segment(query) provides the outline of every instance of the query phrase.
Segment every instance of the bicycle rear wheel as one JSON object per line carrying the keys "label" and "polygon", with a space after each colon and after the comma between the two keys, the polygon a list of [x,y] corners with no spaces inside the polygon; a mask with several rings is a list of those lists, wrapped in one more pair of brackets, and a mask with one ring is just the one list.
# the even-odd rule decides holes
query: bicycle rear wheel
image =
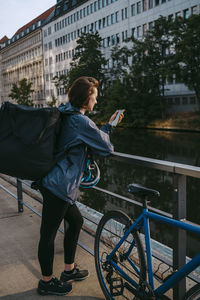
{"label": "bicycle rear wheel", "polygon": [[[116,300],[125,299],[138,299],[135,294],[136,289],[140,287],[140,284],[146,280],[146,269],[144,249],[138,231],[135,231],[129,234],[126,239],[112,257],[115,263],[130,277],[135,281],[137,287],[135,287],[127,281],[123,275],[110,263],[107,257],[124,235],[124,234],[133,222],[126,214],[121,211],[110,211],[102,217],[97,229],[95,241],[95,264],[99,282],[106,299],[118,299]],[[131,260],[134,266],[133,268],[127,260]],[[131,249],[131,253],[127,252]],[[126,253],[128,253],[128,259],[126,254]],[[132,250],[130,247],[133,245]]]}
{"label": "bicycle rear wheel", "polygon": [[191,288],[186,294],[183,299],[184,300],[200,300],[200,284],[197,284]]}

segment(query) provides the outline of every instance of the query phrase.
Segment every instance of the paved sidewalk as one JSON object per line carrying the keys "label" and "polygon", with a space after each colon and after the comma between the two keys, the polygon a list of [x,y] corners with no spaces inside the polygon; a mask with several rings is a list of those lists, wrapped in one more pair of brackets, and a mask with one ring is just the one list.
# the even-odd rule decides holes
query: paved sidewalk
{"label": "paved sidewalk", "polygon": [[[37,257],[37,247],[39,239],[39,233],[41,218],[24,206],[24,213],[18,213],[18,206],[17,201],[0,187],[0,300],[16,300],[61,299],[61,296],[39,296],[36,291],[37,286],[40,275],[40,269]],[[90,277],[82,282],[73,283],[73,291],[69,296],[65,296],[70,300],[99,300],[104,298],[97,280],[94,263],[94,257],[78,246],[76,257],[76,263],[83,268],[89,269],[90,273]],[[63,268],[63,235],[59,231],[56,238],[55,249],[54,273],[58,278]],[[27,195],[23,193],[24,200],[41,213],[42,205]],[[79,240],[93,250],[94,240],[82,232]],[[16,195],[16,188],[12,185],[0,177],[0,184],[8,189]]]}

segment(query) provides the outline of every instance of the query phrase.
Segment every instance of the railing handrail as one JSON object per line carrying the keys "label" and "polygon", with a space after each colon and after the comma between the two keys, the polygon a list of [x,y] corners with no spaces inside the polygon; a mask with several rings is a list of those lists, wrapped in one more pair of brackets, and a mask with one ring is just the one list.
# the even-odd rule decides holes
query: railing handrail
{"label": "railing handrail", "polygon": [[184,175],[193,177],[198,178],[200,178],[200,167],[198,167],[190,165],[178,163],[156,159],[145,157],[128,154],[118,152],[114,152],[111,154],[111,158],[114,159],[124,162],[133,164],[154,169],[157,169],[163,171],[170,172],[176,174]]}

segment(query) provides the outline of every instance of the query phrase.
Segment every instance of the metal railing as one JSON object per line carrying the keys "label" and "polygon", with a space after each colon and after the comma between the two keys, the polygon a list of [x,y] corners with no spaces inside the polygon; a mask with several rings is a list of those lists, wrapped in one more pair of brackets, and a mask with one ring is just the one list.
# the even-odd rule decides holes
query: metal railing
{"label": "metal railing", "polygon": [[[180,220],[184,220],[184,222],[190,222],[186,220],[186,177],[189,176],[196,178],[200,178],[200,167],[191,166],[172,162],[155,159],[127,154],[115,152],[110,156],[110,158],[127,164],[131,164],[137,166],[145,167],[162,171],[171,173],[173,177],[173,202],[174,206],[173,213],[171,214],[165,212],[152,207],[150,207],[150,210],[175,219]],[[176,270],[185,264],[186,258],[186,232],[180,229],[176,229],[178,230],[174,230],[173,265],[173,269]],[[92,187],[94,189],[120,199],[130,202],[135,205],[140,206],[142,204],[134,200],[112,192],[98,187]],[[174,289],[173,294],[173,299],[181,299],[185,292],[186,288],[186,283],[183,279]],[[20,180],[17,180],[17,185],[18,211],[21,212],[23,211],[22,184]],[[92,253],[88,248],[88,252]]]}

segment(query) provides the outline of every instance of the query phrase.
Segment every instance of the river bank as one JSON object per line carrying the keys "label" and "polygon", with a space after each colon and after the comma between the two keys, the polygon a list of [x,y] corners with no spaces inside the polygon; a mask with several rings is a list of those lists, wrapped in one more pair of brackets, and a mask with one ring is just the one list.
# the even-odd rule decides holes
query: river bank
{"label": "river bank", "polygon": [[172,115],[170,115],[163,119],[153,121],[148,124],[147,128],[155,129],[172,130],[180,130],[189,131],[200,132],[200,113],[198,112],[186,112],[184,113],[176,113]]}
{"label": "river bank", "polygon": [[[125,116],[122,123],[117,126],[119,127],[124,128],[128,128],[149,129],[162,130],[179,131],[200,132],[200,112],[183,112],[181,113],[176,113],[169,115],[168,114],[165,118],[161,119],[154,120],[150,122],[144,127],[144,126],[140,127],[137,122],[137,126],[136,127],[135,122],[127,122],[126,119],[126,114]],[[101,121],[101,118],[93,116],[92,118],[98,125],[102,125],[106,122]]]}

